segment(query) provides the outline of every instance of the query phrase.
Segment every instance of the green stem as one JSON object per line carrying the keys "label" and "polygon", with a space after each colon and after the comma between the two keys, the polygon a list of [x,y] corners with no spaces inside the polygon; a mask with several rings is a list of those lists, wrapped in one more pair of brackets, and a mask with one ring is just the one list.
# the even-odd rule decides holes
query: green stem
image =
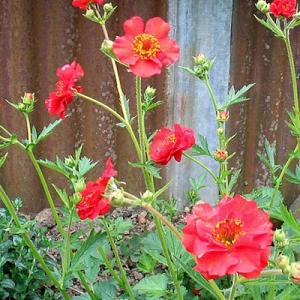
{"label": "green stem", "polygon": [[214,173],[210,170],[208,166],[207,166],[203,163],[200,161],[196,159],[192,156],[188,154],[185,152],[184,151],[183,155],[200,166],[208,172],[217,184],[218,184],[218,179]]}
{"label": "green stem", "polygon": [[215,94],[211,85],[208,77],[207,76],[205,80],[204,81],[204,82],[209,92],[210,97],[212,101],[213,106],[216,113],[217,114],[218,109],[217,98]]}
{"label": "green stem", "polygon": [[32,142],[31,127],[28,113],[23,113],[23,114],[25,118],[27,130],[28,139],[28,143],[31,144]]}
{"label": "green stem", "polygon": [[108,269],[114,278],[119,284],[121,286],[123,286],[123,283],[116,271],[114,270],[112,265],[106,254],[101,246],[98,247],[98,252],[99,252],[103,260],[105,265]]}
{"label": "green stem", "polygon": [[219,300],[226,300],[224,296],[221,291],[217,285],[214,280],[210,280],[208,281],[210,285],[213,289],[218,297]]}
{"label": "green stem", "polygon": [[117,264],[120,271],[124,287],[130,297],[130,299],[135,300],[135,297],[132,290],[127,278],[126,272],[123,267],[116,245],[112,236],[110,232],[110,229],[105,219],[103,219],[103,224],[104,224],[107,235],[112,248],[112,250],[116,259]]}
{"label": "green stem", "polygon": [[98,300],[98,298],[97,298],[92,290],[89,285],[85,278],[85,276],[80,272],[78,272],[78,273],[80,280],[80,281],[88,294],[91,298],[93,300]]}
{"label": "green stem", "polygon": [[[271,197],[271,199],[269,207],[272,208],[274,203],[275,199],[276,196],[279,191],[280,186],[283,180],[283,178],[287,171],[291,163],[295,157],[294,155],[290,155],[289,159],[287,161],[283,167],[281,172],[277,180],[276,181],[275,187]],[[295,154],[298,152],[299,146],[297,143],[295,150],[294,148],[293,154]]]}
{"label": "green stem", "polygon": [[26,152],[29,157],[30,158],[35,169],[39,178],[45,193],[47,199],[49,204],[54,218],[58,228],[58,230],[62,237],[66,236],[61,222],[58,215],[54,202],[51,195],[46,181],[42,171],[32,151],[31,150],[27,150]]}
{"label": "green stem", "polygon": [[6,128],[1,125],[0,124],[0,129],[2,129],[10,138],[12,135]]}
{"label": "green stem", "polygon": [[235,274],[233,276],[233,281],[232,286],[230,292],[230,294],[228,300],[233,300],[235,299],[235,295],[237,287],[237,282],[238,276],[239,275]]}
{"label": "green stem", "polygon": [[[23,232],[21,230],[21,234],[25,242],[30,249],[34,257],[39,263],[41,267],[53,283],[60,291],[65,299],[69,300],[70,298],[67,293],[66,291],[61,285],[55,276],[52,272],[48,267],[43,258],[40,254],[31,240],[28,234],[29,233]],[[2,186],[0,186],[0,197],[13,219],[17,227],[22,230],[22,226],[20,222],[15,209],[9,198],[5,192]]]}
{"label": "green stem", "polygon": [[289,62],[291,75],[293,92],[294,105],[294,109],[297,115],[299,112],[299,99],[298,95],[297,78],[296,72],[294,59],[289,36],[289,31],[287,31],[286,38],[284,39],[287,51]]}

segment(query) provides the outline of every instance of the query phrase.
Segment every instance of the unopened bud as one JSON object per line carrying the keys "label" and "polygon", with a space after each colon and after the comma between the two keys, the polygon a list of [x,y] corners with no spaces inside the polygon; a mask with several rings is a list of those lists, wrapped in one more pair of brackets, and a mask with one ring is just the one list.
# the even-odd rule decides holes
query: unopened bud
{"label": "unopened bud", "polygon": [[85,189],[86,185],[84,179],[83,178],[79,179],[74,185],[74,188],[75,192],[81,192]]}
{"label": "unopened bud", "polygon": [[276,264],[282,271],[282,272],[286,274],[289,273],[291,267],[290,266],[290,261],[288,256],[284,255],[279,255],[276,259]]}
{"label": "unopened bud", "polygon": [[113,3],[107,3],[103,5],[104,12],[107,14],[109,14],[114,8],[112,4]]}
{"label": "unopened bud", "polygon": [[75,163],[74,165],[74,159],[71,157],[67,157],[66,159],[65,157],[64,163],[65,165],[71,168],[74,167]]}
{"label": "unopened bud", "polygon": [[102,51],[106,53],[112,53],[113,46],[113,42],[110,40],[105,39],[102,43],[101,48]]}
{"label": "unopened bud", "polygon": [[264,0],[259,0],[256,4],[257,9],[263,13],[265,14],[268,13],[270,9],[270,5]]}
{"label": "unopened bud", "polygon": [[217,116],[217,120],[221,122],[226,122],[229,118],[229,112],[225,111],[218,111]]}
{"label": "unopened bud", "polygon": [[291,264],[290,277],[293,283],[297,285],[300,285],[300,264],[299,262],[295,262]]}
{"label": "unopened bud", "polygon": [[34,101],[34,94],[32,93],[25,93],[23,98],[21,99],[23,99],[23,103],[26,104],[32,104]]}
{"label": "unopened bud", "polygon": [[205,63],[206,59],[204,55],[205,54],[200,54],[195,57],[193,57],[194,61],[195,64],[198,65],[203,65],[201,64]]}
{"label": "unopened bud", "polygon": [[[123,190],[119,189],[118,189],[113,192],[110,193],[109,198],[111,200],[111,204],[116,207],[121,206],[123,206],[125,202],[125,198]],[[105,194],[106,196],[106,193]]]}
{"label": "unopened bud", "polygon": [[215,160],[222,162],[226,161],[226,160],[228,157],[228,152],[225,150],[219,149],[214,152],[214,156]]}
{"label": "unopened bud", "polygon": [[94,20],[96,18],[94,10],[90,8],[87,8],[87,9],[84,16],[89,19],[92,20]]}
{"label": "unopened bud", "polygon": [[217,134],[221,136],[222,135],[224,134],[224,129],[220,127],[220,128],[217,129]]}
{"label": "unopened bud", "polygon": [[141,199],[146,202],[150,202],[153,198],[153,193],[147,190],[144,194],[143,194]]}
{"label": "unopened bud", "polygon": [[287,238],[285,233],[284,232],[284,231],[278,229],[276,230],[275,230],[274,234],[273,241],[275,245],[276,246],[280,248],[284,248],[285,247],[289,244],[289,240]]}
{"label": "unopened bud", "polygon": [[17,108],[19,108],[17,109],[21,111],[25,110],[25,106],[26,107],[24,103],[18,103]]}
{"label": "unopened bud", "polygon": [[150,86],[147,86],[146,90],[145,91],[145,97],[152,98],[154,97],[156,93],[156,89]]}

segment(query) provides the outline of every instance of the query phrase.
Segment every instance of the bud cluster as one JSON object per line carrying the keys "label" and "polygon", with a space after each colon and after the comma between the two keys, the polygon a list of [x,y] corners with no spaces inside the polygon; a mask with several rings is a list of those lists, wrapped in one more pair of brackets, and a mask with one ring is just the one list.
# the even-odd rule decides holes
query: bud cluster
{"label": "bud cluster", "polygon": [[215,60],[210,60],[206,58],[203,54],[199,54],[198,56],[194,57],[194,64],[193,71],[194,73],[199,79],[204,80],[207,78],[208,78],[208,74],[213,65],[214,61]]}
{"label": "bud cluster", "polygon": [[27,114],[32,112],[34,108],[35,100],[34,93],[25,93],[23,97],[21,98],[22,100],[22,102],[18,103],[15,107],[20,111]]}
{"label": "bud cluster", "polygon": [[214,152],[214,156],[215,160],[220,161],[218,162],[223,162],[227,160],[228,156],[228,152],[227,151],[222,149],[219,149]]}
{"label": "bud cluster", "polygon": [[257,9],[263,13],[265,13],[263,14],[269,13],[270,9],[270,4],[269,4],[264,0],[259,0],[256,4]]}

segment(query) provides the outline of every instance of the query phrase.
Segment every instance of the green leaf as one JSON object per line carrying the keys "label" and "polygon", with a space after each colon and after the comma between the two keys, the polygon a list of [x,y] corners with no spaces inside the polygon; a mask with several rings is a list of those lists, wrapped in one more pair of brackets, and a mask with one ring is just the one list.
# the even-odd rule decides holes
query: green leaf
{"label": "green leaf", "polygon": [[111,281],[99,281],[94,285],[94,289],[96,296],[103,300],[112,300],[116,299],[116,292],[117,292],[115,284]]}
{"label": "green leaf", "polygon": [[13,289],[15,288],[15,284],[13,280],[7,278],[5,279],[0,282],[0,286],[7,289]]}
{"label": "green leaf", "polygon": [[46,127],[44,127],[42,131],[39,135],[36,140],[36,143],[38,143],[43,140],[47,138],[52,132],[62,121],[62,119],[59,119],[50,124]]}
{"label": "green leaf", "polygon": [[137,266],[139,270],[145,273],[152,273],[154,270],[157,264],[156,260],[153,259],[150,255],[143,253],[139,258],[139,260]]}
{"label": "green leaf", "polygon": [[133,291],[134,291],[141,295],[145,295],[158,297],[162,297],[167,294],[168,277],[164,274],[157,274],[159,275],[154,275],[146,277],[139,282],[133,287]]}
{"label": "green leaf", "polygon": [[241,172],[241,170],[236,170],[230,177],[229,183],[228,186],[228,193],[231,194],[232,190],[235,186],[237,182]]}
{"label": "green leaf", "polygon": [[69,174],[69,173],[65,166],[64,165],[64,164],[57,156],[56,161],[57,162],[53,162],[46,159],[47,160],[38,160],[38,163],[43,166],[59,173],[60,173],[68,178]]}
{"label": "green leaf", "polygon": [[156,178],[161,179],[160,172],[161,169],[156,166],[153,161],[148,161],[144,163],[136,163],[128,162],[130,166],[137,168],[143,168],[152,176]]}
{"label": "green leaf", "polygon": [[7,157],[8,157],[8,153],[7,152],[4,156],[0,157],[0,168],[3,166],[6,161]]}
{"label": "green leaf", "polygon": [[273,32],[275,36],[280,38],[284,38],[284,35],[281,29],[278,28],[276,24],[271,18],[271,17],[266,20],[266,21],[255,16],[256,20],[262,25],[266,28]]}
{"label": "green leaf", "polygon": [[114,220],[113,224],[113,228],[111,234],[114,236],[120,236],[134,227],[132,222],[129,220],[122,217],[118,217],[118,218]]}
{"label": "green leaf", "polygon": [[208,142],[205,136],[198,134],[198,144],[195,144],[192,148],[192,155],[195,156],[211,156],[211,154],[208,146]]}
{"label": "green leaf", "polygon": [[282,218],[282,219],[286,225],[290,227],[293,231],[299,235],[300,235],[300,225],[297,221],[293,215],[283,203],[281,200],[280,205],[280,210]]}
{"label": "green leaf", "polygon": [[294,173],[289,170],[286,172],[287,178],[288,181],[294,184],[299,185],[300,185],[300,163],[296,166],[295,171],[295,173]]}
{"label": "green leaf", "polygon": [[244,102],[250,99],[245,96],[245,94],[256,84],[250,84],[246,86],[243,86],[240,90],[236,91],[235,92],[235,88],[232,86],[228,94],[227,101],[222,105],[220,109],[226,109],[231,106],[238,103]]}
{"label": "green leaf", "polygon": [[59,189],[56,185],[52,184],[52,185],[56,191],[58,195],[62,201],[64,203],[65,207],[69,208],[70,206],[69,201],[69,197],[65,189]]}

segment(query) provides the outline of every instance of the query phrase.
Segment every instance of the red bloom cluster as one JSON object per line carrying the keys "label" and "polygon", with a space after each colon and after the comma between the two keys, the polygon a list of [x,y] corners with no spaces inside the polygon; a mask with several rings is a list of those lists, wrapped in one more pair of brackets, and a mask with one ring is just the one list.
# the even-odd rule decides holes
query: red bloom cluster
{"label": "red bloom cluster", "polygon": [[279,17],[281,16],[287,18],[293,17],[293,16],[296,12],[296,7],[297,3],[296,0],[275,0],[271,3],[270,7],[270,11],[275,17]]}
{"label": "red bloom cluster", "polygon": [[107,214],[110,210],[110,200],[104,197],[103,195],[106,189],[108,183],[111,178],[117,175],[117,173],[113,166],[111,157],[106,161],[106,167],[104,172],[102,176],[95,182],[88,182],[84,191],[81,192],[82,200],[76,205],[77,211],[79,218],[83,220],[88,218],[93,219],[99,216]]}
{"label": "red bloom cluster", "polygon": [[191,147],[195,144],[195,137],[193,129],[183,127],[179,124],[174,124],[174,130],[167,128],[161,128],[155,135],[150,145],[150,157],[154,162],[158,164],[165,165],[174,157],[177,162],[181,161],[182,156],[183,152]]}
{"label": "red bloom cluster", "polygon": [[97,4],[101,4],[105,1],[103,0],[73,0],[72,5],[75,7],[77,7],[83,10],[86,10],[89,4],[93,4],[91,3]]}
{"label": "red bloom cluster", "polygon": [[229,274],[237,273],[247,278],[253,278],[259,276],[260,273],[267,265],[270,254],[270,247],[273,235],[272,224],[269,219],[269,215],[262,210],[258,208],[256,202],[252,200],[248,201],[243,197],[239,195],[232,198],[226,196],[221,201],[218,206],[213,208],[209,204],[201,203],[195,206],[192,213],[187,218],[187,224],[183,230],[183,244],[187,251],[193,254],[196,258],[197,263],[195,270],[199,272],[207,279],[214,279]]}
{"label": "red bloom cluster", "polygon": [[176,42],[168,37],[170,30],[170,25],[162,20],[161,18],[157,17],[149,19],[145,24],[143,18],[136,16],[124,22],[123,28],[124,28],[125,35],[121,37],[117,37],[113,44],[113,51],[117,58],[122,62],[129,65],[130,69],[135,75],[143,77],[150,77],[157,74],[160,74],[163,66],[171,64],[178,60],[180,50]]}
{"label": "red bloom cluster", "polygon": [[71,103],[74,97],[74,94],[71,89],[75,89],[79,92],[83,91],[81,86],[76,86],[76,82],[85,74],[81,66],[77,62],[73,61],[71,64],[67,64],[57,70],[56,74],[59,80],[56,84],[56,88],[54,92],[51,92],[45,102],[48,112],[52,115],[56,115],[60,117],[60,118],[64,118],[66,109],[67,109],[67,105]]}

